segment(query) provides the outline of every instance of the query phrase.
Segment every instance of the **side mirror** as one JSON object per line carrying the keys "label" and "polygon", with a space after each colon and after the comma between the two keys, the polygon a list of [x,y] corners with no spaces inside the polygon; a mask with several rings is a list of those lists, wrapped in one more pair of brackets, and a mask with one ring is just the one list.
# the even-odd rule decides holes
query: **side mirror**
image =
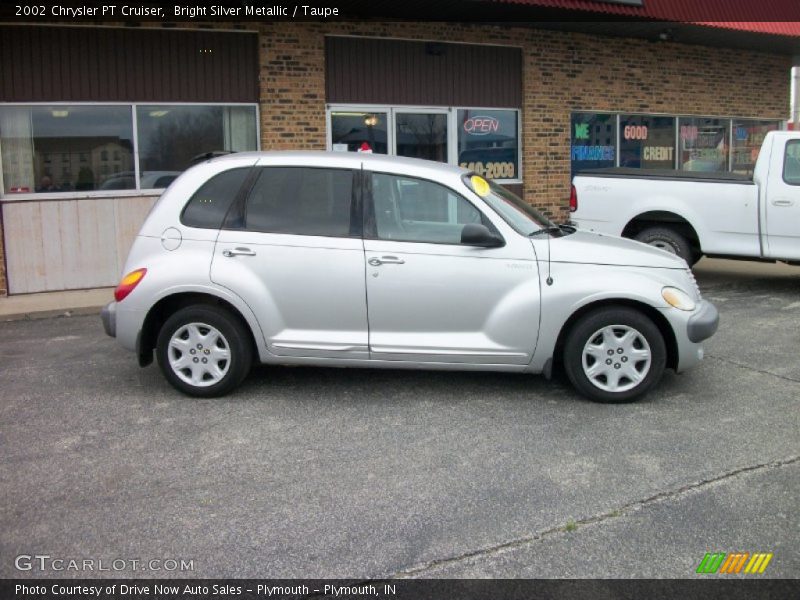
{"label": "side mirror", "polygon": [[471,223],[464,225],[461,234],[461,244],[465,245],[489,248],[494,247],[499,247],[504,245],[504,240],[497,235],[491,232],[489,228],[482,224]]}

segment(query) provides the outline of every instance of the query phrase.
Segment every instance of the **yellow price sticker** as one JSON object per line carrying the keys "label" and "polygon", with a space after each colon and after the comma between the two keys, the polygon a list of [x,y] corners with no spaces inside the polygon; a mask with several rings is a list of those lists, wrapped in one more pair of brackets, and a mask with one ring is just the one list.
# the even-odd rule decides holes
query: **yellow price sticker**
{"label": "yellow price sticker", "polygon": [[489,194],[490,188],[488,182],[483,178],[477,175],[473,175],[470,179],[474,190],[479,196],[483,197]]}

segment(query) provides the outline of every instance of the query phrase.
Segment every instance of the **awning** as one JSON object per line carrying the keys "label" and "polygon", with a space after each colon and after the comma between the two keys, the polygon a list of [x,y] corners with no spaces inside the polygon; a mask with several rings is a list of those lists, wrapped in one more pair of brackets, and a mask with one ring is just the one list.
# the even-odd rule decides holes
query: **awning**
{"label": "awning", "polygon": [[795,0],[678,0],[491,0],[495,2],[591,13],[595,14],[709,26],[738,31],[800,37],[800,2]]}

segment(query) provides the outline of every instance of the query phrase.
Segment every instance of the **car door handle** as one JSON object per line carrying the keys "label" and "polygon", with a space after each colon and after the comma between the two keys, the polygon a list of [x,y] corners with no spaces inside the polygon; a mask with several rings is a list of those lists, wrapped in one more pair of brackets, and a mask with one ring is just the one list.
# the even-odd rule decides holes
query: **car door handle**
{"label": "car door handle", "polygon": [[226,257],[243,256],[255,256],[257,253],[248,248],[244,247],[238,247],[232,250],[228,249],[223,250],[222,254]]}
{"label": "car door handle", "polygon": [[382,256],[381,258],[373,257],[368,260],[368,263],[373,266],[379,266],[383,264],[403,264],[406,262],[404,260],[394,256]]}
{"label": "car door handle", "polygon": [[791,206],[795,203],[792,200],[788,199],[775,199],[771,202],[775,206],[785,207],[787,206]]}

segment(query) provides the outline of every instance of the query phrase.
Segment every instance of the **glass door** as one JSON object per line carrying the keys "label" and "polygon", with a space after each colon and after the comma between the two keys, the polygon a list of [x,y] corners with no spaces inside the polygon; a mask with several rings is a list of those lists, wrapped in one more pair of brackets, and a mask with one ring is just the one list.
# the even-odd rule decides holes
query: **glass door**
{"label": "glass door", "polygon": [[362,152],[380,154],[388,154],[389,148],[389,113],[385,110],[372,110],[360,109],[334,110],[330,111],[330,121],[328,129],[331,136],[331,150],[338,151]]}
{"label": "glass door", "polygon": [[449,154],[450,148],[448,130],[448,110],[394,110],[394,130],[395,154],[399,156],[413,157],[447,163],[450,158]]}

